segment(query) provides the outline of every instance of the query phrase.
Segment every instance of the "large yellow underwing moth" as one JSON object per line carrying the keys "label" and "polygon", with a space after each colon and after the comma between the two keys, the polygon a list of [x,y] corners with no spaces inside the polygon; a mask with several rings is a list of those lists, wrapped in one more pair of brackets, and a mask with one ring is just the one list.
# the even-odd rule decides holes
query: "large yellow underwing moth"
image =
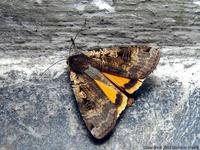
{"label": "large yellow underwing moth", "polygon": [[116,47],[104,48],[85,52],[73,55],[68,58],[67,62],[69,66],[70,79],[72,83],[72,87],[81,113],[87,127],[91,134],[97,139],[101,139],[105,137],[115,126],[117,120],[122,111],[125,109],[129,102],[127,94],[131,94],[137,90],[142,84],[144,80],[156,67],[159,61],[160,53],[158,49],[146,46],[114,46]]}

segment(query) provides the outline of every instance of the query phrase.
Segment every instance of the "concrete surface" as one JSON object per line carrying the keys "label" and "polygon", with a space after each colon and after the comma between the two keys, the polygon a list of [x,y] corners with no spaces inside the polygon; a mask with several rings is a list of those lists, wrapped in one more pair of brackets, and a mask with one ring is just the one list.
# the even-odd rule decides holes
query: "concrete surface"
{"label": "concrete surface", "polygon": [[[166,149],[199,149],[200,139],[200,1],[196,0],[107,0],[80,1],[70,0],[2,0],[0,3],[0,150],[33,150],[80,150],[91,150],[96,149],[100,150],[143,149],[151,149],[155,148]],[[79,50],[82,51],[96,47],[103,47],[113,45],[122,45],[145,44],[160,46],[162,55],[160,62],[157,68],[147,79],[142,87],[132,96],[137,100],[135,104],[123,113],[112,135],[107,139],[103,141],[96,141],[89,135],[80,116],[70,85],[67,71],[65,61],[60,62],[51,68],[41,77],[41,73],[49,66],[58,60],[69,54],[70,37],[75,35],[82,25],[85,18],[88,20],[86,28],[76,39],[76,43]]]}

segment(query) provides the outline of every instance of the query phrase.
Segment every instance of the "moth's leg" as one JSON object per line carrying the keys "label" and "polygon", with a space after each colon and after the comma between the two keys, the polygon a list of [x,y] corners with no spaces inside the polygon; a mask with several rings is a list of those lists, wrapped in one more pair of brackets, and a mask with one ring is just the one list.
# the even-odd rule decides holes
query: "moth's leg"
{"label": "moth's leg", "polygon": [[128,98],[127,104],[126,107],[127,108],[131,106],[133,105],[131,104],[133,104],[135,100],[132,98]]}

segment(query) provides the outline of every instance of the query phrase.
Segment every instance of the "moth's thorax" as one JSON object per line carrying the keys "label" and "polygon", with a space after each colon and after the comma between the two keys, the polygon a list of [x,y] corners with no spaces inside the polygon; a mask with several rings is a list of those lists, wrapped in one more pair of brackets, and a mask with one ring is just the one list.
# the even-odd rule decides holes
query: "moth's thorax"
{"label": "moth's thorax", "polygon": [[79,55],[74,55],[69,57],[68,59],[68,63],[71,70],[78,74],[80,74],[84,72],[84,70],[88,69],[89,62],[90,58],[83,54],[77,54]]}

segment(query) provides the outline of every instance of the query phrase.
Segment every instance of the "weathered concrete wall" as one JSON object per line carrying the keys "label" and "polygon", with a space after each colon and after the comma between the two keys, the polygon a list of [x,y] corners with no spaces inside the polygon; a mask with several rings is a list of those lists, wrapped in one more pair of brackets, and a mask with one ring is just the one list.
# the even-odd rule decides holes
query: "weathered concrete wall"
{"label": "weathered concrete wall", "polygon": [[[200,78],[200,8],[198,1],[180,0],[119,0],[111,1],[95,0],[91,1],[57,0],[9,0],[11,1],[2,0],[0,3],[0,128],[0,150],[9,149],[56,149],[60,150],[65,149],[118,149],[141,149],[153,146],[185,146],[186,148],[192,146],[199,146],[200,140]],[[152,75],[147,79],[142,87],[132,96],[137,100],[135,104],[126,110],[121,117],[115,130],[111,137],[102,143],[98,143],[90,137],[79,114],[70,85],[65,63],[64,61],[57,64],[53,67],[41,78],[41,74],[49,65],[67,55],[70,44],[70,37],[75,35],[82,25],[86,17],[87,21],[87,29],[80,33],[76,41],[79,50],[85,50],[96,47],[115,45],[150,44],[160,46],[162,55],[159,65]]]}

